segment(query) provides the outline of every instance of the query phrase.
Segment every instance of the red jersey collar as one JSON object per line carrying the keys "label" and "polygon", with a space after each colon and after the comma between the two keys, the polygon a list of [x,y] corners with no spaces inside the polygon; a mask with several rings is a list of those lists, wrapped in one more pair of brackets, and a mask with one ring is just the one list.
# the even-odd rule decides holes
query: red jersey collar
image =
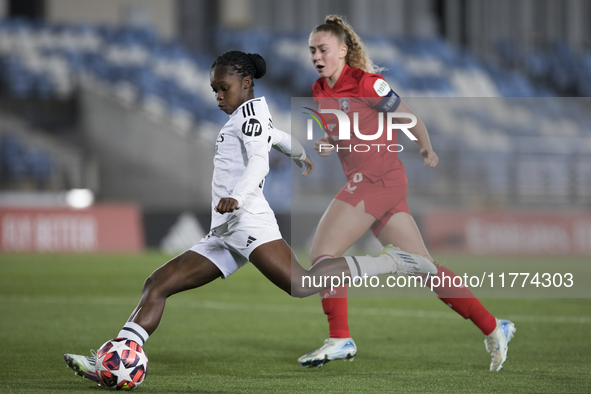
{"label": "red jersey collar", "polygon": [[337,81],[333,87],[332,88],[328,85],[327,78],[323,78],[324,90],[328,90],[332,91],[336,90],[342,85],[344,78],[345,75],[348,74],[351,69],[351,67],[346,64],[345,65]]}

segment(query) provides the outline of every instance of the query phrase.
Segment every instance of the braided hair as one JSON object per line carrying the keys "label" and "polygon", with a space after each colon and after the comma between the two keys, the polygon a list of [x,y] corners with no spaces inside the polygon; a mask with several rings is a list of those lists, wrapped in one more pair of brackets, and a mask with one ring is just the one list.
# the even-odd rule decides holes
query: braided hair
{"label": "braided hair", "polygon": [[254,79],[258,79],[264,76],[266,72],[266,62],[261,55],[254,53],[245,53],[241,51],[234,50],[225,53],[219,56],[212,65],[211,70],[221,67],[228,67],[229,71],[237,73],[244,79],[245,77],[250,76],[253,80],[252,86],[254,86]]}

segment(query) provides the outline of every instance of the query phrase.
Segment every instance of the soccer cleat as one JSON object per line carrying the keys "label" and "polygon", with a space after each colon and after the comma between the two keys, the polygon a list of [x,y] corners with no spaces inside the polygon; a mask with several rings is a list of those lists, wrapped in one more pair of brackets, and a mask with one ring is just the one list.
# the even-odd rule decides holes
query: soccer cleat
{"label": "soccer cleat", "polygon": [[407,274],[411,275],[416,274],[426,274],[437,275],[437,268],[434,263],[425,257],[417,254],[405,252],[398,248],[390,244],[382,248],[381,255],[388,255],[393,259],[396,266],[394,274]]}
{"label": "soccer cleat", "polygon": [[357,352],[356,346],[352,338],[327,338],[325,341],[323,346],[315,351],[306,354],[298,359],[298,362],[300,366],[311,368],[312,367],[321,367],[329,361],[341,359],[345,361],[353,361],[354,358]]}
{"label": "soccer cleat", "polygon": [[89,357],[80,355],[68,354],[64,354],[64,359],[67,364],[67,366],[74,370],[75,374],[80,376],[83,378],[91,380],[99,384],[96,371],[95,364],[94,350],[90,352],[94,355]]}
{"label": "soccer cleat", "polygon": [[499,371],[503,368],[503,363],[507,360],[508,344],[513,337],[516,330],[515,325],[511,322],[507,320],[502,320],[496,319],[497,324],[495,329],[492,333],[485,337],[484,341],[486,349],[491,355],[492,361],[490,365],[490,371]]}

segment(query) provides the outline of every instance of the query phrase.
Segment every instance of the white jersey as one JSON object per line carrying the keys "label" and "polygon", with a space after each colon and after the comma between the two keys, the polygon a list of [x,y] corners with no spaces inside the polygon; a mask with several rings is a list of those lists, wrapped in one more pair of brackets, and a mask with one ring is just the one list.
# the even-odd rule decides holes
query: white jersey
{"label": "white jersey", "polygon": [[[273,134],[282,133],[272,127],[272,119],[265,98],[261,97],[246,101],[232,113],[229,120],[223,127],[218,135],[215,146],[214,169],[212,183],[212,217],[211,228],[216,227],[226,222],[232,217],[242,211],[255,213],[273,212],[263,194],[264,179],[269,170],[269,151],[275,139]],[[219,214],[214,209],[223,197],[231,197],[237,200],[239,209],[233,213]]]}

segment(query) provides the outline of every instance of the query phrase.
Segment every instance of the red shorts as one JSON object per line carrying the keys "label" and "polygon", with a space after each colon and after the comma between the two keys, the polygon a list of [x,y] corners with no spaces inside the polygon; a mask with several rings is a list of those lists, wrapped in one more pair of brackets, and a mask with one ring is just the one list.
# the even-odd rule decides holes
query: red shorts
{"label": "red shorts", "polygon": [[407,194],[407,187],[406,183],[394,186],[385,186],[381,180],[373,183],[365,177],[357,182],[354,182],[360,178],[357,173],[352,181],[348,182],[334,198],[356,206],[362,201],[364,201],[366,211],[377,219],[371,227],[373,234],[377,237],[394,213],[403,212],[410,213],[406,200]]}

